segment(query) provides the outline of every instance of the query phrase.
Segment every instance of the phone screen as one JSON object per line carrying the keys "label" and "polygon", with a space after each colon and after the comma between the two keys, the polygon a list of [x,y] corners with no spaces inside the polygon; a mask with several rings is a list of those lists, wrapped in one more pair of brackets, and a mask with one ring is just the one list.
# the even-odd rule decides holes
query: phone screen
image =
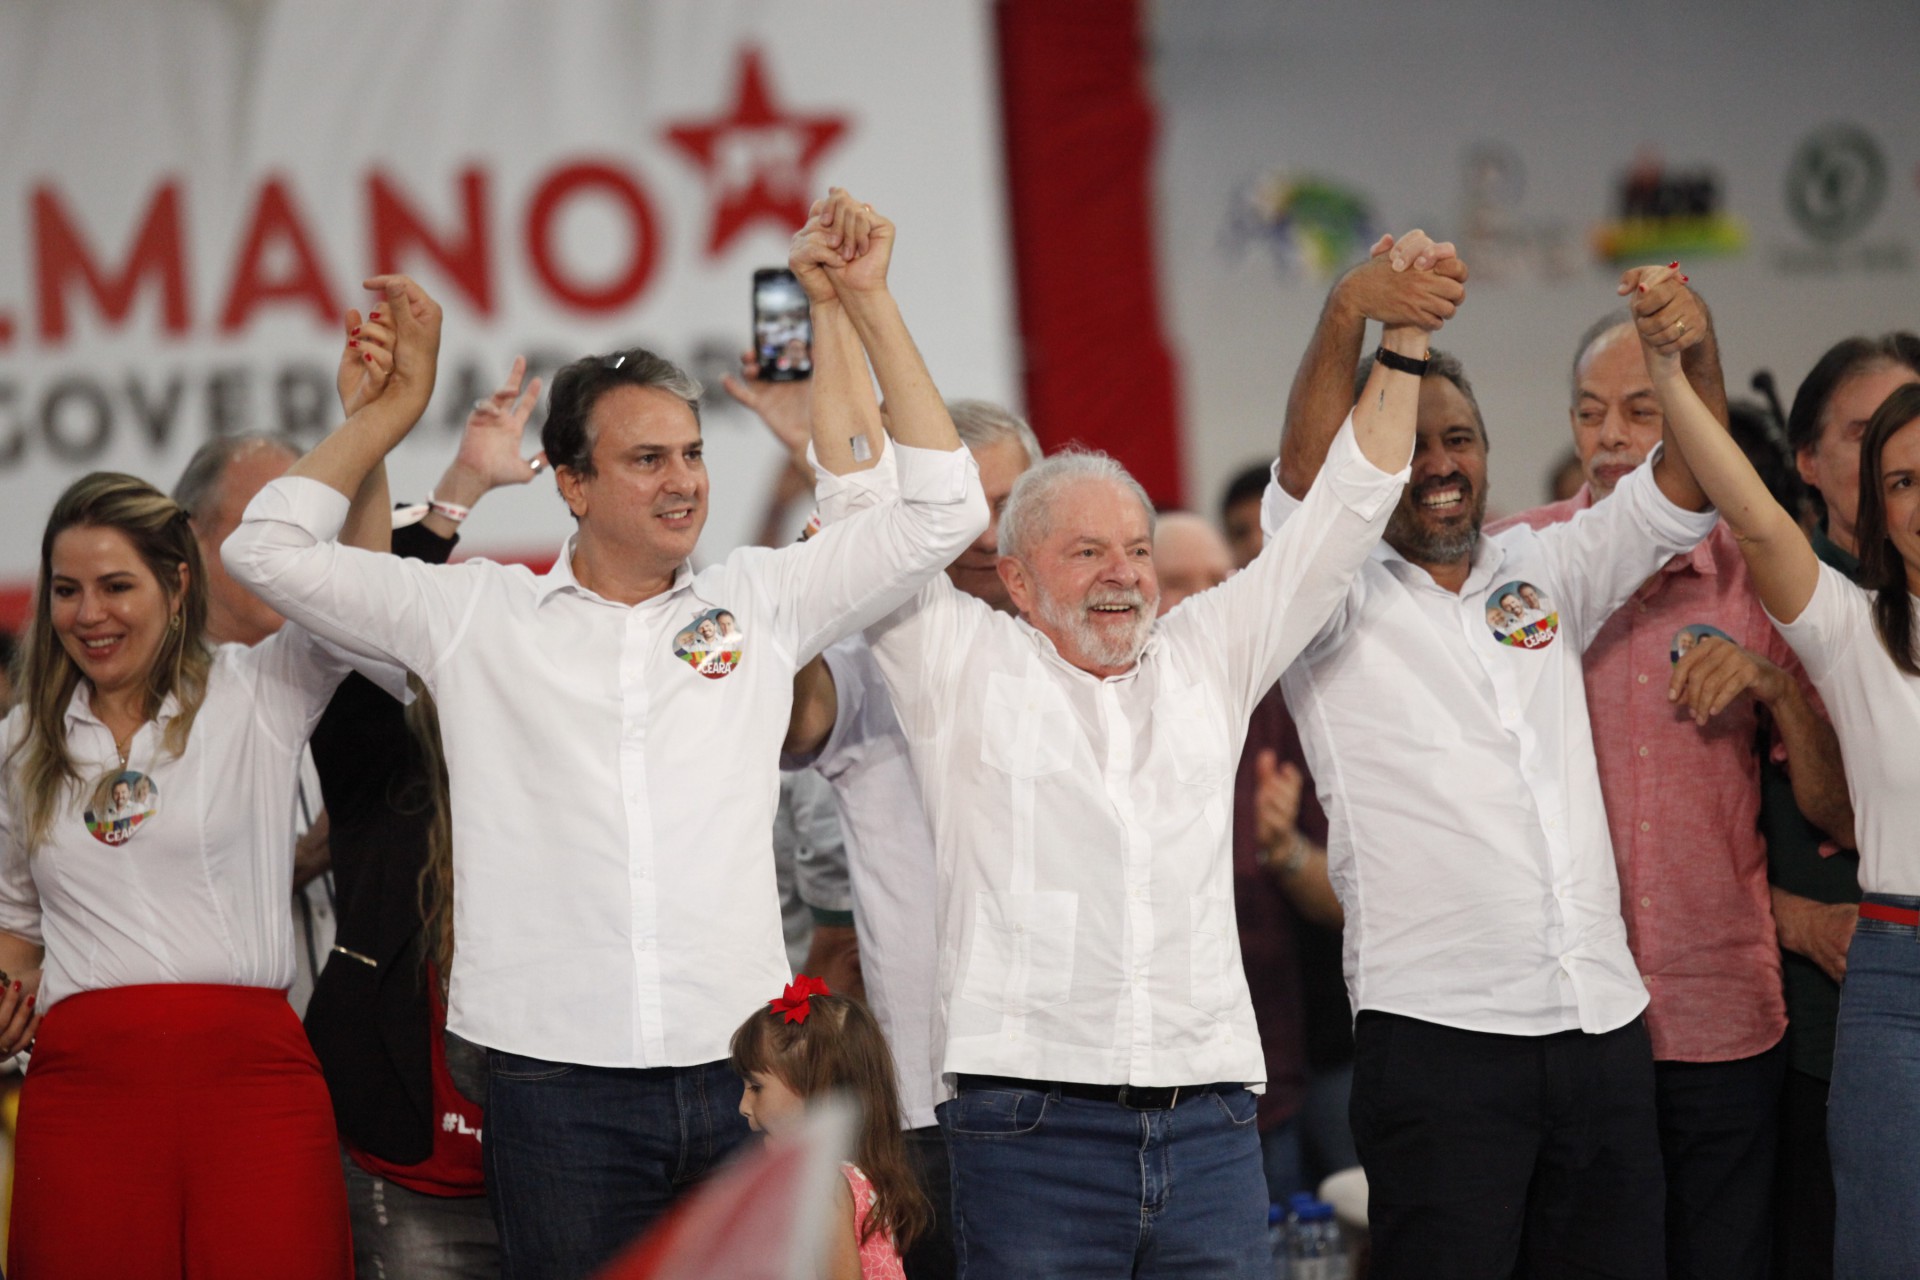
{"label": "phone screen", "polygon": [[798,380],[811,375],[811,325],[806,295],[791,271],[782,268],[756,270],[753,286],[754,345],[761,379],[772,381]]}

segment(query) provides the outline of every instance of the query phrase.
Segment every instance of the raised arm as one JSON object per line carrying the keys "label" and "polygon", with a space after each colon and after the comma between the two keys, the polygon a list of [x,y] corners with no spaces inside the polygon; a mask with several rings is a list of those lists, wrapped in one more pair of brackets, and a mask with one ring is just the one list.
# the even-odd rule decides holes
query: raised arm
{"label": "raised arm", "polygon": [[[1819,562],[1799,524],[1774,499],[1746,457],[1690,384],[1679,353],[1671,344],[1661,345],[1642,328],[1640,334],[1650,376],[1664,411],[1670,453],[1682,454],[1688,484],[1696,484],[1734,532],[1765,607],[1773,617],[1785,623],[1797,619],[1810,599],[1818,578]],[[1656,468],[1663,490],[1679,505],[1688,505],[1675,496]]]}
{"label": "raised arm", "polygon": [[1416,230],[1397,240],[1385,235],[1373,247],[1369,260],[1345,274],[1332,288],[1290,390],[1280,448],[1280,484],[1292,497],[1303,498],[1324,462],[1329,445],[1354,404],[1353,383],[1368,320],[1432,331],[1451,317],[1465,297],[1466,270],[1450,243],[1433,244],[1424,232]]}
{"label": "raised arm", "polygon": [[[819,218],[829,246],[838,250],[843,260],[837,267],[830,260],[822,265],[872,367],[887,408],[886,430],[899,445],[950,453],[962,447],[947,410],[887,286],[887,274],[896,237],[894,224],[835,188]],[[819,423],[825,388],[815,385],[816,450],[821,432]]]}
{"label": "raised arm", "polygon": [[526,425],[539,400],[543,381],[537,377],[525,383],[526,358],[516,356],[505,379],[489,396],[476,401],[466,420],[457,454],[430,492],[430,510],[421,523],[440,538],[453,539],[464,516],[488,493],[497,488],[528,484],[548,465],[544,451],[529,459],[520,452]]}
{"label": "raised arm", "polygon": [[840,282],[850,261],[865,256],[870,259],[862,271],[876,275],[883,293],[893,240],[893,227],[838,187],[826,199],[815,203],[808,222],[794,237],[788,262],[809,298],[814,338],[814,370],[809,425],[815,454],[822,469],[835,476],[877,466],[885,447],[886,431],[861,335],[842,298]]}
{"label": "raised arm", "polygon": [[[1674,361],[1677,376],[1690,387],[1692,396],[1725,436],[1727,414],[1716,349],[1711,342],[1711,326],[1702,302],[1687,287],[1677,264],[1631,269],[1624,275],[1617,291],[1628,297],[1635,327],[1645,349]],[[1666,446],[1652,472],[1663,495],[1676,506],[1692,511],[1705,511],[1711,503],[1690,469],[1688,456],[1675,445],[1671,416],[1663,433]],[[1705,397],[1688,374],[1686,352],[1705,348],[1712,354],[1705,361],[1712,371]]]}
{"label": "raised arm", "polygon": [[393,326],[392,367],[376,393],[359,405],[341,426],[290,468],[288,474],[318,480],[352,500],[370,475],[422,416],[434,387],[442,317],[439,306],[416,284],[405,276],[391,275],[372,278],[366,284],[386,295],[383,309]]}

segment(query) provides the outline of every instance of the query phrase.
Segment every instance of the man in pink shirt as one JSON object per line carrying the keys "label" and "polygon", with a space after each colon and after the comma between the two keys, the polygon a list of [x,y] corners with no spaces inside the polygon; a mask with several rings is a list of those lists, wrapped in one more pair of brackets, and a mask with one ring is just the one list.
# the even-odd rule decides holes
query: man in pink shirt
{"label": "man in pink shirt", "polygon": [[[1851,813],[1834,734],[1814,704],[1799,665],[1764,615],[1733,537],[1724,521],[1693,552],[1674,558],[1607,622],[1583,657],[1588,703],[1631,949],[1651,998],[1647,1018],[1656,1064],[1658,1117],[1667,1184],[1668,1278],[1766,1276],[1770,1233],[1769,1200],[1786,1020],[1764,842],[1759,832],[1762,745],[1777,737],[1789,757],[1796,800],[1812,822],[1845,839],[1851,831]],[[1574,497],[1495,524],[1539,527],[1569,520],[1609,495],[1660,439],[1665,424],[1629,318],[1624,312],[1595,324],[1578,347],[1573,373],[1572,430],[1587,484]],[[1727,415],[1712,333],[1688,355],[1712,363],[1712,378],[1694,380],[1721,419]]]}

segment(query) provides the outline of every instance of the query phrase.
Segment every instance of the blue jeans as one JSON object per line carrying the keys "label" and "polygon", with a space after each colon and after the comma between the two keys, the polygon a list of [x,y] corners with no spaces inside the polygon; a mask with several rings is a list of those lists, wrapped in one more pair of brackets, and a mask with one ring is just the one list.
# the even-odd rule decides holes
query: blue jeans
{"label": "blue jeans", "polygon": [[[1920,929],[1861,918],[1850,946],[1840,1001],[1828,1124],[1836,1202],[1835,1275],[1851,1277],[1920,1276],[1920,1177],[1915,1174],[1916,1151],[1920,1151]],[[1920,898],[1870,894],[1863,901],[1912,910],[1920,907]]]}
{"label": "blue jeans", "polygon": [[1045,1280],[1180,1277],[1188,1279],[1271,1276],[1266,1197],[1253,1095],[1245,1089],[1186,1094],[1169,1110],[1134,1110],[1117,1103],[1066,1097],[1055,1089],[995,1087],[967,1088],[937,1109],[952,1165],[956,1274],[963,1280]]}
{"label": "blue jeans", "polygon": [[571,1065],[489,1050],[489,1082],[483,1154],[505,1280],[583,1280],[659,1219],[677,1195],[703,1178],[750,1134],[738,1110],[743,1087],[725,1060],[696,1066],[639,1070]]}

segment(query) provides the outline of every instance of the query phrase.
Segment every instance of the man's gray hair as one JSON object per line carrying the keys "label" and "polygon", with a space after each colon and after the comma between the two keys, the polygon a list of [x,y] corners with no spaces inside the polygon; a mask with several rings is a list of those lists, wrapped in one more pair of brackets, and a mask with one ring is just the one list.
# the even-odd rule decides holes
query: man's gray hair
{"label": "man's gray hair", "polygon": [[1631,311],[1625,308],[1619,308],[1598,319],[1585,330],[1577,345],[1570,368],[1570,395],[1573,408],[1578,408],[1580,398],[1579,379],[1579,368],[1590,350],[1605,336],[1622,327],[1630,328],[1630,337],[1637,339],[1637,331]]}
{"label": "man's gray hair", "polygon": [[1027,467],[1031,468],[1042,462],[1043,452],[1037,437],[1028,423],[1012,411],[991,402],[975,399],[957,399],[947,402],[946,407],[958,434],[968,448],[975,451],[1009,439],[1018,442],[1025,454]]}
{"label": "man's gray hair", "polygon": [[257,432],[215,437],[205,442],[193,454],[172,490],[171,498],[192,517],[204,518],[217,501],[218,490],[228,467],[242,455],[265,448],[283,451],[291,458],[299,458],[300,450],[283,438]]}
{"label": "man's gray hair", "polygon": [[1157,512],[1143,487],[1114,459],[1105,453],[1072,449],[1045,459],[1024,472],[1015,482],[999,520],[998,539],[1002,553],[1025,559],[1052,530],[1051,504],[1062,488],[1084,481],[1099,480],[1120,485],[1138,499],[1147,516],[1149,536],[1153,533]]}

